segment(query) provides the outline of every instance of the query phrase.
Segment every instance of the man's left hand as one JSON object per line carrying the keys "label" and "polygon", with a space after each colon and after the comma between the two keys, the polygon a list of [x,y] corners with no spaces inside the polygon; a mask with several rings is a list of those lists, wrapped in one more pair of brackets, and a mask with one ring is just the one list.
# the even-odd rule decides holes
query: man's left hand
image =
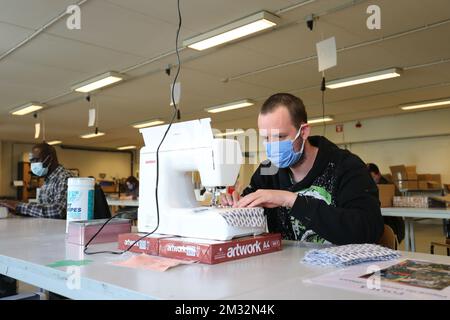
{"label": "man's left hand", "polygon": [[13,211],[16,211],[17,206],[19,203],[18,201],[10,200],[0,200],[0,206],[1,206],[5,207]]}
{"label": "man's left hand", "polygon": [[293,207],[294,203],[297,198],[297,194],[292,192],[279,190],[260,189],[249,194],[238,201],[234,206],[238,208],[250,207],[262,207],[266,208],[287,207]]}

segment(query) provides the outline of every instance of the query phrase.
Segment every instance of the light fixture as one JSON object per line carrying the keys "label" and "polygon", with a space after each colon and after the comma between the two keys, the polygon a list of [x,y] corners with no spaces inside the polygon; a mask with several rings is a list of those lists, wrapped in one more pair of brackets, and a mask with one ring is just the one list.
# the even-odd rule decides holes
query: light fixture
{"label": "light fixture", "polygon": [[132,125],[133,127],[138,129],[143,128],[159,125],[166,123],[162,120],[158,119],[152,119],[154,120],[150,120]]}
{"label": "light fixture", "polygon": [[278,24],[281,18],[266,11],[262,11],[213,30],[183,41],[183,45],[196,50],[203,50],[228,42],[235,40],[266,29],[271,28]]}
{"label": "light fixture", "polygon": [[228,131],[221,133],[216,133],[215,136],[217,137],[232,136],[239,135],[244,133],[244,130],[240,129],[232,131]]}
{"label": "light fixture", "polygon": [[44,108],[44,105],[38,103],[32,102],[26,104],[16,108],[9,112],[13,115],[21,116],[40,110]]}
{"label": "light fixture", "polygon": [[248,99],[243,100],[237,101],[222,105],[210,107],[204,110],[210,113],[216,113],[237,109],[247,107],[254,105],[254,102]]}
{"label": "light fixture", "polygon": [[402,68],[390,68],[390,69],[379,71],[361,75],[331,81],[326,84],[326,87],[330,89],[335,89],[350,86],[362,84],[376,81],[388,79],[397,77],[401,76],[402,72]]}
{"label": "light fixture", "polygon": [[330,116],[324,116],[326,117],[321,117],[315,118],[308,120],[308,124],[313,124],[320,123],[329,122],[334,120],[334,118]]}
{"label": "light fixture", "polygon": [[52,141],[47,142],[48,145],[53,145],[51,146],[55,145],[62,144],[62,141],[56,140]]}
{"label": "light fixture", "polygon": [[115,72],[108,72],[103,74],[82,82],[72,87],[72,90],[75,91],[85,93],[91,92],[96,90],[110,85],[121,81],[125,79],[125,75]]}
{"label": "light fixture", "polygon": [[127,150],[136,149],[136,146],[132,145],[128,145],[130,146],[126,146],[118,147],[117,150]]}
{"label": "light fixture", "polygon": [[84,139],[88,139],[98,137],[103,136],[106,134],[102,132],[97,132],[99,133],[92,133],[79,136]]}
{"label": "light fixture", "polygon": [[425,101],[414,103],[402,105],[399,107],[403,110],[411,110],[425,108],[436,107],[446,105],[450,105],[450,98],[444,98],[446,99],[437,100],[433,100]]}

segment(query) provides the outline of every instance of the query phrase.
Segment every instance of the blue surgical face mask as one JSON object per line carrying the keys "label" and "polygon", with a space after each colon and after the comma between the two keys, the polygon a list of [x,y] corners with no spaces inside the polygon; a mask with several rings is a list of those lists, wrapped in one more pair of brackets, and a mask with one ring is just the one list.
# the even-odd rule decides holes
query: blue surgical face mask
{"label": "blue surgical face mask", "polygon": [[47,175],[48,173],[48,167],[44,167],[43,163],[48,159],[48,155],[47,158],[42,162],[37,162],[31,163],[31,171],[37,176],[42,177]]}
{"label": "blue surgical face mask", "polygon": [[290,167],[296,164],[300,159],[304,151],[304,141],[303,141],[301,149],[298,153],[294,151],[294,143],[300,135],[303,126],[301,126],[297,134],[293,140],[289,140],[270,142],[265,143],[266,147],[266,153],[268,158],[273,164],[279,168],[285,168]]}

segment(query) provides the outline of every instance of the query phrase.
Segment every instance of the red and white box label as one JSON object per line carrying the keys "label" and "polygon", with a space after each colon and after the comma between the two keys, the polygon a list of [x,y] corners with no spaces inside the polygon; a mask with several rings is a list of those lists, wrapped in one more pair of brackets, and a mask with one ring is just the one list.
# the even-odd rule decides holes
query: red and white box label
{"label": "red and white box label", "polygon": [[209,264],[215,264],[273,252],[282,250],[281,234],[268,234],[270,233],[256,236],[246,237],[225,241],[220,241],[191,238],[174,237],[159,239],[159,255],[164,257],[192,261]]}
{"label": "red and white box label", "polygon": [[[141,253],[152,255],[159,255],[159,239],[170,237],[173,237],[170,235],[152,234],[138,241],[130,250],[130,252]],[[127,233],[118,235],[118,250],[125,250],[129,248],[133,243],[145,235],[145,233]]]}

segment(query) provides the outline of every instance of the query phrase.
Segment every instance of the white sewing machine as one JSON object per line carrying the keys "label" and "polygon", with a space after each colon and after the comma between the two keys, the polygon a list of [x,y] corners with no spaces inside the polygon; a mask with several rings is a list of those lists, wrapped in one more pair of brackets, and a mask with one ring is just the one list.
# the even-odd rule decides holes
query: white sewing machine
{"label": "white sewing machine", "polygon": [[[226,139],[214,139],[209,118],[173,124],[159,151],[159,181],[158,188],[159,226],[155,233],[208,239],[227,240],[240,236],[261,234],[266,231],[266,222],[260,207],[256,209],[259,218],[254,219],[255,209],[251,211],[246,209],[220,208],[216,206],[200,207],[195,197],[192,173],[198,170],[203,187],[214,187],[234,185],[241,166],[242,160],[240,145],[236,140]],[[156,150],[168,125],[141,129],[145,144],[140,153],[140,196],[138,214],[138,232],[150,232],[155,229],[157,222],[157,215],[155,191],[156,181]],[[241,213],[244,217],[239,225],[236,221]]]}

